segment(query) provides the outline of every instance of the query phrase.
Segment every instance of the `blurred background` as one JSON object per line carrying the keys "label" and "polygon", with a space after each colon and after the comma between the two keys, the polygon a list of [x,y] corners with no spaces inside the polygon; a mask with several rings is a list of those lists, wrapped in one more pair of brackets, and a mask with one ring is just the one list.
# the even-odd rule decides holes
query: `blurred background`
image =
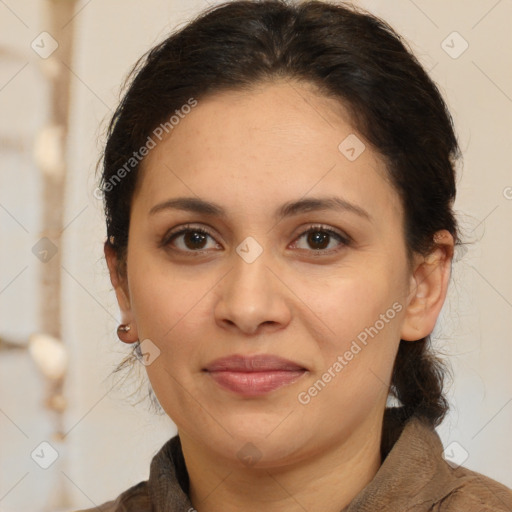
{"label": "blurred background", "polygon": [[[119,99],[120,87],[132,65],[144,52],[215,1],[197,0],[0,0],[0,512],[69,511],[98,505],[148,477],[151,458],[177,430],[169,418],[149,410],[146,383],[136,392],[144,373],[142,366],[129,376],[111,373],[130,349],[117,340],[118,310],[103,258],[104,224],[95,171],[107,122]],[[512,3],[508,0],[367,0],[354,3],[384,18],[402,34],[441,89],[452,112],[465,160],[459,167],[456,209],[465,238],[472,243],[456,254],[448,298],[434,333],[436,347],[448,357],[455,375],[447,390],[452,410],[438,430],[450,459],[512,486],[512,338],[512,238],[512,176],[510,160],[512,121],[512,40],[510,34]]]}

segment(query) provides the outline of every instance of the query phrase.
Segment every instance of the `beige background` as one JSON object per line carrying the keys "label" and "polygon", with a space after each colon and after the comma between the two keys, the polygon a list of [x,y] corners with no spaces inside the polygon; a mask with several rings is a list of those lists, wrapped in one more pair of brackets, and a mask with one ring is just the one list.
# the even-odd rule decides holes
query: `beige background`
{"label": "beige background", "polygon": [[[106,120],[117,103],[120,84],[137,57],[208,4],[203,0],[91,0],[79,2],[75,18],[76,42],[73,70],[65,223],[62,246],[63,340],[70,352],[70,366],[66,389],[69,406],[64,419],[67,434],[63,443],[52,439],[53,419],[43,406],[45,383],[25,350],[0,351],[0,508],[3,512],[69,510],[100,504],[148,476],[150,458],[176,430],[169,418],[154,416],[141,404],[133,408],[123,400],[131,388],[128,382],[116,385],[109,373],[127,350],[115,337],[118,313],[102,257],[104,228],[100,202],[92,195],[96,185],[94,173]],[[464,154],[464,163],[459,172],[456,208],[467,237],[475,242],[454,266],[449,296],[436,330],[437,346],[448,354],[456,377],[448,392],[453,409],[438,431],[446,447],[455,442],[469,454],[464,464],[512,487],[512,378],[512,273],[510,269],[512,250],[512,174],[510,164],[512,105],[512,40],[510,36],[512,2],[505,0],[405,0],[385,1],[371,0],[356,2],[389,21],[404,36],[439,85],[451,108]],[[31,252],[40,228],[40,175],[33,158],[34,137],[46,122],[48,86],[40,70],[41,59],[29,45],[46,28],[39,0],[4,0],[0,6],[0,335],[23,343],[38,327],[38,276],[42,265]],[[60,453],[55,463],[45,470],[35,464],[29,454],[45,439]],[[443,50],[442,42],[456,30],[470,46],[455,60]],[[455,51],[463,41],[454,39]]]}

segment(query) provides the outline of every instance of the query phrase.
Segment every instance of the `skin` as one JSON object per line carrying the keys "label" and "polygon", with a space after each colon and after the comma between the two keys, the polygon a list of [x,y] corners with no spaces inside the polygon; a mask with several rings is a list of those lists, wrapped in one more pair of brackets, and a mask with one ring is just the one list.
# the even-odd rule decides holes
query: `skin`
{"label": "skin", "polygon": [[[126,343],[149,339],[161,353],[145,370],[161,405],[177,426],[191,483],[190,498],[198,512],[312,510],[339,511],[372,479],[379,468],[382,419],[393,365],[400,339],[413,342],[431,333],[446,297],[454,242],[447,230],[438,233],[444,237],[428,259],[416,254],[409,268],[403,234],[403,209],[380,156],[354,128],[341,104],[318,94],[310,84],[281,81],[261,85],[248,92],[226,92],[203,99],[145,159],[132,204],[126,274],[119,274],[115,253],[106,246],[106,256],[123,319],[132,329],[122,337]],[[219,387],[203,368],[216,358],[234,354],[274,354],[301,364],[308,370],[298,381],[259,397],[243,397]],[[364,328],[371,326],[396,303],[402,307],[332,380],[305,405],[298,400],[348,349]],[[278,220],[272,214],[285,202],[334,194],[366,210],[371,221],[348,211],[314,210]],[[150,215],[151,208],[174,197],[199,197],[224,207],[226,217],[166,209]],[[188,223],[208,229],[212,235],[199,243],[180,235],[163,248],[161,242],[169,231]],[[349,134],[355,134],[367,147],[355,161],[349,161],[337,147]],[[302,234],[317,223],[353,240],[346,245],[333,235],[321,243]],[[250,235],[264,251],[250,264],[235,250]],[[237,456],[250,441],[257,449],[259,460],[250,466]]]}

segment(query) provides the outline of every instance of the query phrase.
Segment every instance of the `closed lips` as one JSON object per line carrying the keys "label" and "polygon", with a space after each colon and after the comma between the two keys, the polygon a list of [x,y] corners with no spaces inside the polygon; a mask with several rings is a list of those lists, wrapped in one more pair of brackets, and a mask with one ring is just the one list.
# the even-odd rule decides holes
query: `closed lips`
{"label": "closed lips", "polygon": [[246,398],[253,398],[263,396],[285,386],[290,385],[307,373],[306,369],[301,365],[289,360],[276,356],[265,354],[246,356],[237,354],[223,358],[218,359],[209,364],[204,370],[213,380],[225,390]]}
{"label": "closed lips", "polygon": [[259,355],[246,356],[238,355],[234,355],[218,359],[209,364],[204,371],[215,372],[220,371],[243,372],[260,372],[283,371],[296,371],[307,370],[302,366],[292,361],[277,356],[263,354]]}

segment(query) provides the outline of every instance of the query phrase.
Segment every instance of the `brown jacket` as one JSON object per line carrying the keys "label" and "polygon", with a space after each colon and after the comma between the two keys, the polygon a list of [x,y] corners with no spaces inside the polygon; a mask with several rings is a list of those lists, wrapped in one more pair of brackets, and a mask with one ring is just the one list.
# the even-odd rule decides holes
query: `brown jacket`
{"label": "brown jacket", "polygon": [[[443,457],[443,448],[440,438],[434,429],[417,417],[413,417],[402,427],[394,419],[387,409],[383,428],[382,449],[383,463],[372,480],[341,512],[456,512],[512,512],[512,490],[494,480],[456,464],[448,464]],[[187,494],[189,482],[179,437],[175,436],[168,441],[154,457],[151,463],[149,479],[131,487],[114,500],[97,507],[77,512],[194,512],[193,507]]]}

